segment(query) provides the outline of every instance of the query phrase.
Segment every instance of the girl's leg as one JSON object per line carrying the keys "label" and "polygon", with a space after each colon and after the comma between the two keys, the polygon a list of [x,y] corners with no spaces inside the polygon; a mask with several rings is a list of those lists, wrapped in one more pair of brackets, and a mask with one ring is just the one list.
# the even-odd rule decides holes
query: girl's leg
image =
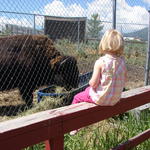
{"label": "girl's leg", "polygon": [[[87,102],[94,103],[90,97],[89,95],[89,91],[90,87],[88,87],[82,92],[81,92],[74,96],[74,98],[72,102],[72,104],[74,104],[82,102]],[[71,130],[70,135],[74,135],[81,129],[77,129],[72,131]]]}
{"label": "girl's leg", "polygon": [[74,104],[82,102],[88,102],[93,103],[92,99],[90,98],[89,93],[90,87],[88,87],[83,91],[74,96],[74,98],[72,102],[72,104]]}

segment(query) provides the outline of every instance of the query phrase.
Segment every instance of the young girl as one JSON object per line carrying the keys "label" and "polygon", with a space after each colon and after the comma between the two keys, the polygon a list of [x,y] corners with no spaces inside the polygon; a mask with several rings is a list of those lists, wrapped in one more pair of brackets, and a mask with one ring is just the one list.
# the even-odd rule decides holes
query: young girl
{"label": "young girl", "polygon": [[[83,102],[88,102],[97,104],[103,106],[112,106],[116,104],[120,100],[121,94],[125,85],[127,70],[126,72],[126,67],[124,57],[123,59],[124,41],[122,35],[116,30],[112,29],[107,31],[106,32],[102,38],[100,43],[99,46],[99,52],[104,55],[97,60],[96,60],[93,71],[92,77],[89,82],[90,86],[85,89],[85,91],[81,92],[74,96],[74,98],[72,102],[72,104]],[[70,132],[71,135],[73,135],[79,130],[75,130]]]}

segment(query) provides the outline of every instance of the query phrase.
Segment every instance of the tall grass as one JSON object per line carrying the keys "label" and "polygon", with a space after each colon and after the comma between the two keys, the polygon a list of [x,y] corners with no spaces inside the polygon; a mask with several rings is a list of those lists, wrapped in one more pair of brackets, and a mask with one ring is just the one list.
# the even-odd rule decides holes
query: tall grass
{"label": "tall grass", "polygon": [[[145,111],[146,112],[142,112],[140,119],[138,121],[132,113],[126,113],[129,114],[122,119],[119,119],[115,120],[112,118],[108,120],[103,121],[103,124],[102,122],[95,125],[90,126],[83,129],[75,136],[74,137],[67,134],[65,136],[65,150],[107,150],[116,146],[121,143],[126,141],[130,138],[149,128],[150,128],[150,118],[148,117],[150,114],[149,112]],[[150,139],[149,141],[145,141],[145,142],[139,145],[135,148],[133,149],[138,150],[149,150],[150,146]]]}
{"label": "tall grass", "polygon": [[[56,48],[60,51],[66,55],[71,55],[77,58],[78,62],[79,62],[78,64],[80,71],[80,72],[84,72],[91,71],[93,67],[93,63],[96,62],[94,61],[100,57],[98,50],[99,41],[90,41],[86,43],[81,43],[79,44],[70,42],[69,40],[64,39],[62,40],[58,40],[55,44]],[[125,42],[125,47],[124,54],[126,61],[127,64],[137,65],[138,66],[145,67],[146,59],[147,43],[145,43]]]}

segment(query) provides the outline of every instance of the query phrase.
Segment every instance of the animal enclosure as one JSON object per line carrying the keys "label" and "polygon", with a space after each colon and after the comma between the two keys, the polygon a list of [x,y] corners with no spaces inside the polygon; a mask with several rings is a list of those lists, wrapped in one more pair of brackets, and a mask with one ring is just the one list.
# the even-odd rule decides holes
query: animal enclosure
{"label": "animal enclosure", "polygon": [[[79,121],[78,127],[82,127],[88,125],[93,122],[108,118],[143,104],[149,103],[149,91],[144,87],[144,81],[146,58],[146,54],[148,46],[148,12],[147,10],[149,1],[140,1],[144,5],[138,5],[139,1],[136,0],[86,0],[82,1],[72,0],[49,0],[37,1],[33,0],[19,1],[20,0],[12,1],[3,0],[0,9],[0,99],[0,150],[2,146],[9,150],[13,148],[20,149],[30,146],[34,149],[31,145],[36,144],[42,141],[46,141],[46,147],[52,149],[51,145],[63,147],[63,135],[75,128],[75,124]],[[72,108],[72,106],[55,109],[53,108],[65,106],[63,99],[53,99],[49,96],[42,97],[44,100],[37,104],[37,96],[38,92],[50,86],[60,85],[66,88],[69,92],[75,90],[80,87],[78,77],[92,71],[95,60],[99,58],[98,47],[100,39],[105,31],[114,27],[124,35],[125,39],[125,52],[124,54],[127,65],[128,73],[128,80],[125,88],[132,91],[126,92],[130,95],[123,98],[119,104],[111,109],[105,108],[101,111],[99,107],[88,104],[84,105],[80,104]],[[133,133],[132,129],[128,132],[127,123],[121,131],[116,124],[113,127],[115,131],[114,137],[118,139],[125,136],[122,130],[128,134]],[[145,130],[138,138],[129,139],[129,145],[136,145],[149,137],[149,131]],[[137,126],[137,132],[142,132],[145,128],[150,126],[149,121],[141,123],[145,126]],[[107,147],[109,142],[102,139],[105,146]],[[140,91],[130,90],[141,86]],[[114,10],[115,7],[114,2],[116,2],[116,13]],[[101,114],[109,115],[104,118]],[[91,116],[85,114],[90,111]],[[120,130],[122,134],[116,136]],[[68,145],[73,143],[68,140]],[[87,142],[91,141],[81,138]],[[109,131],[111,132],[110,128],[106,126]],[[23,117],[17,120],[12,119],[18,118]],[[144,144],[143,148],[148,148]],[[22,37],[20,40],[16,37]],[[126,99],[128,104],[124,103]],[[33,114],[32,116],[23,116]],[[125,118],[127,122],[129,118]],[[137,95],[133,94],[136,91]],[[38,115],[34,113],[39,112]],[[91,132],[95,135],[97,133]],[[104,133],[103,130],[100,134]],[[90,136],[87,131],[88,137]],[[94,150],[95,147],[90,149]],[[50,94],[46,92],[45,94]],[[13,124],[15,125],[13,129]]]}
{"label": "animal enclosure", "polygon": [[49,36],[52,40],[64,39],[68,39],[73,42],[83,42],[85,40],[86,24],[86,18],[81,18],[61,17],[47,17],[46,15],[45,19],[44,28],[44,34]]}

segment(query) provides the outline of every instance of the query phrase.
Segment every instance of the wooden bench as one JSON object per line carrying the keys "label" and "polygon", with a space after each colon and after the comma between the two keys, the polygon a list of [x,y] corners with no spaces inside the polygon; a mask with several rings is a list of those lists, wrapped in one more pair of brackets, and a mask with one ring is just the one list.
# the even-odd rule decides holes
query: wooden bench
{"label": "wooden bench", "polygon": [[[122,97],[120,102],[114,106],[98,106],[94,104],[90,103],[81,103],[67,106],[55,109],[45,111],[26,116],[16,119],[10,120],[0,123],[0,149],[5,150],[21,150],[21,149],[41,142],[46,140],[46,150],[63,150],[64,144],[64,134],[65,134],[75,129],[83,127],[111,117],[125,112],[145,104],[150,103],[150,86],[143,87],[124,92],[122,93]],[[140,142],[145,140],[150,137],[150,131],[144,131],[147,133],[142,133],[142,136],[139,135]],[[127,145],[133,147],[140,143],[135,137],[136,140],[131,140],[133,141]]]}

